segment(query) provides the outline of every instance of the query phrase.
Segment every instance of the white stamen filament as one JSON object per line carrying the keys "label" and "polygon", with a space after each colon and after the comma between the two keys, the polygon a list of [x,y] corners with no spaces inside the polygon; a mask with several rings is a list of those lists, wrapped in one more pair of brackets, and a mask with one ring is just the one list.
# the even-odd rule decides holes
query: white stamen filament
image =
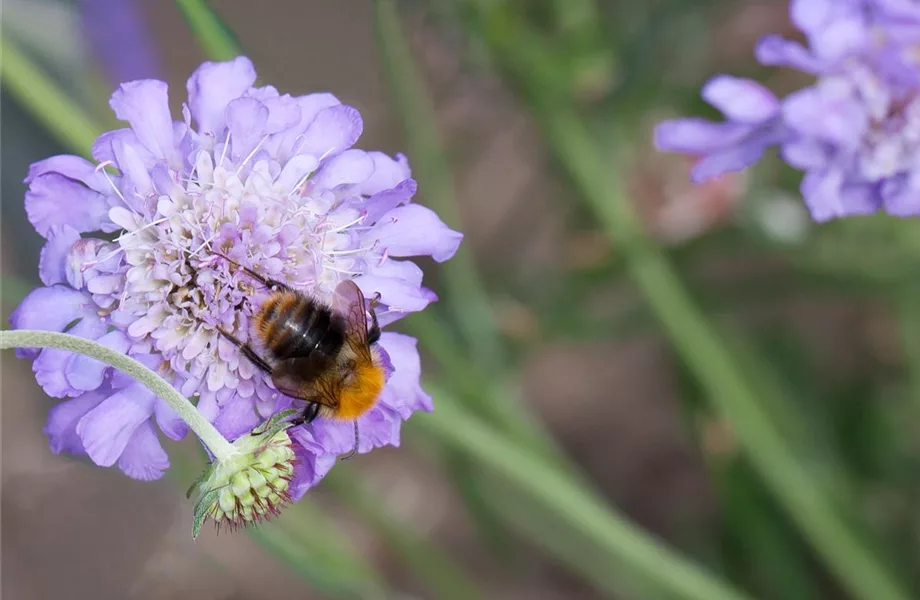
{"label": "white stamen filament", "polygon": [[323,256],[331,258],[337,256],[341,256],[358,254],[364,252],[371,250],[376,246],[376,241],[375,244],[369,247],[365,247],[345,250],[337,250],[323,251]]}
{"label": "white stamen filament", "polygon": [[239,176],[242,170],[249,160],[251,160],[258,151],[264,144],[268,140],[269,136],[265,135],[247,156],[240,164],[237,169],[235,173],[236,176]]}
{"label": "white stamen filament", "polygon": [[101,172],[106,180],[112,188],[116,195],[126,204],[127,204],[124,197],[120,191],[111,179],[108,173],[105,169],[105,167],[110,165],[114,165],[114,161],[106,161],[101,163],[95,168],[95,172]]}
{"label": "white stamen filament", "polygon": [[228,129],[221,155],[216,166],[217,167],[221,167],[226,156],[229,147],[230,137],[231,137],[230,130]]}
{"label": "white stamen filament", "polygon": [[[353,221],[346,224],[333,229],[325,230],[324,233],[337,233],[345,230],[351,228],[351,227],[360,223],[366,218],[367,214],[363,214]],[[321,225],[317,228],[322,227]]]}
{"label": "white stamen filament", "polygon": [[355,276],[361,275],[361,273],[356,271],[351,271],[334,267],[328,265],[324,265],[323,268],[325,270],[333,271],[333,272]]}

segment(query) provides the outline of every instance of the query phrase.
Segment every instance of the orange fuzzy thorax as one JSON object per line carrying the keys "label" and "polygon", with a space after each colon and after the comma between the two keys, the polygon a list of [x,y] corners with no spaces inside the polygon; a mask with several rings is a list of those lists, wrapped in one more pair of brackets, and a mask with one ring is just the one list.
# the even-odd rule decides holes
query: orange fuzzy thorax
{"label": "orange fuzzy thorax", "polygon": [[373,407],[381,393],[385,383],[384,369],[373,361],[361,361],[354,369],[352,380],[340,390],[337,407],[335,411],[335,418],[345,420],[352,420],[357,419]]}

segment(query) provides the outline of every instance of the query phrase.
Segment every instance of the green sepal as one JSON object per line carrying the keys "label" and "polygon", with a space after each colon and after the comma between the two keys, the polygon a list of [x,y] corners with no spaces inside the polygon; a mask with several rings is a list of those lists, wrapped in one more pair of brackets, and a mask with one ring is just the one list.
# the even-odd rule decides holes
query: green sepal
{"label": "green sepal", "polygon": [[188,489],[186,493],[186,498],[189,499],[195,489],[201,485],[211,474],[214,468],[214,463],[211,463],[203,472],[193,483]]}
{"label": "green sepal", "polygon": [[193,515],[192,534],[193,540],[198,538],[203,522],[207,519],[209,509],[216,501],[219,494],[219,489],[213,489],[201,495],[195,505]]}
{"label": "green sepal", "polygon": [[285,429],[291,425],[284,420],[301,412],[299,409],[290,409],[274,414],[264,423],[251,431],[251,435],[263,435],[268,438],[270,438],[280,431]]}

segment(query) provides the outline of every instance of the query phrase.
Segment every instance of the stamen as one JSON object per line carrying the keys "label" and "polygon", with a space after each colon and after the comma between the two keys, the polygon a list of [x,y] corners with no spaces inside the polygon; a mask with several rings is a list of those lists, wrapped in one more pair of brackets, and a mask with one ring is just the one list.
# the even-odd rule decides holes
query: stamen
{"label": "stamen", "polygon": [[296,282],[292,282],[291,285],[294,287],[312,286],[315,285],[316,279],[314,278]]}
{"label": "stamen", "polygon": [[106,166],[114,165],[114,161],[106,161],[99,164],[94,170],[94,172],[101,172],[117,196],[126,204],[127,203],[124,197],[120,191],[111,179],[108,173],[105,169]]}
{"label": "stamen", "polygon": [[324,265],[322,269],[332,271],[334,272],[344,274],[355,276],[361,275],[361,272],[345,270],[346,269],[341,269],[328,265]]}
{"label": "stamen", "polygon": [[314,173],[312,172],[302,177],[292,189],[288,192],[287,196],[289,197],[298,193],[298,189],[305,184],[310,177]]}
{"label": "stamen", "polygon": [[150,222],[140,227],[129,232],[125,232],[115,239],[115,241],[120,243],[122,240],[141,232],[151,227],[155,226],[164,222],[168,221],[170,217],[163,217],[163,218]]}
{"label": "stamen", "polygon": [[210,238],[206,239],[197,249],[188,255],[192,257],[197,257],[197,255],[200,251],[206,247],[208,248],[209,252],[213,252],[213,250],[210,246],[210,242],[217,237],[216,234]]}
{"label": "stamen", "polygon": [[223,162],[225,158],[229,147],[230,137],[230,133],[229,129],[228,129],[221,155],[217,164],[216,167],[221,167]]}
{"label": "stamen", "polygon": [[256,146],[242,162],[236,170],[235,175],[238,176],[248,161],[253,158],[253,157],[267,140],[270,136],[266,135],[260,141]]}
{"label": "stamen", "polygon": [[365,219],[367,215],[363,214],[353,221],[346,224],[333,229],[326,230],[324,233],[335,233],[343,231],[351,227],[360,223]]}
{"label": "stamen", "polygon": [[376,241],[372,246],[347,250],[340,250],[324,251],[323,254],[328,257],[337,256],[341,256],[357,254],[363,252],[371,250],[377,245]]}
{"label": "stamen", "polygon": [[104,262],[117,255],[125,250],[123,247],[119,247],[118,249],[112,252],[108,255],[102,258],[90,261],[87,261],[82,264],[80,269],[81,273],[86,271],[86,270],[95,266],[102,262]]}
{"label": "stamen", "polygon": [[334,151],[336,147],[334,146],[333,146],[322,155],[318,160],[319,164],[320,163],[330,154]]}

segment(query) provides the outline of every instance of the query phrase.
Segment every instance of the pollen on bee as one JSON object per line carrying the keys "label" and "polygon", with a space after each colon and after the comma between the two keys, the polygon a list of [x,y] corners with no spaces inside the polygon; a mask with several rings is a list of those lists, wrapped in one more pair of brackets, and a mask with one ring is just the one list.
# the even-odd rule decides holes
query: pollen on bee
{"label": "pollen on bee", "polygon": [[347,420],[354,420],[361,416],[371,409],[377,400],[385,384],[385,378],[383,368],[372,362],[356,365],[353,382],[343,389],[340,394],[338,406],[335,415],[338,419]]}

